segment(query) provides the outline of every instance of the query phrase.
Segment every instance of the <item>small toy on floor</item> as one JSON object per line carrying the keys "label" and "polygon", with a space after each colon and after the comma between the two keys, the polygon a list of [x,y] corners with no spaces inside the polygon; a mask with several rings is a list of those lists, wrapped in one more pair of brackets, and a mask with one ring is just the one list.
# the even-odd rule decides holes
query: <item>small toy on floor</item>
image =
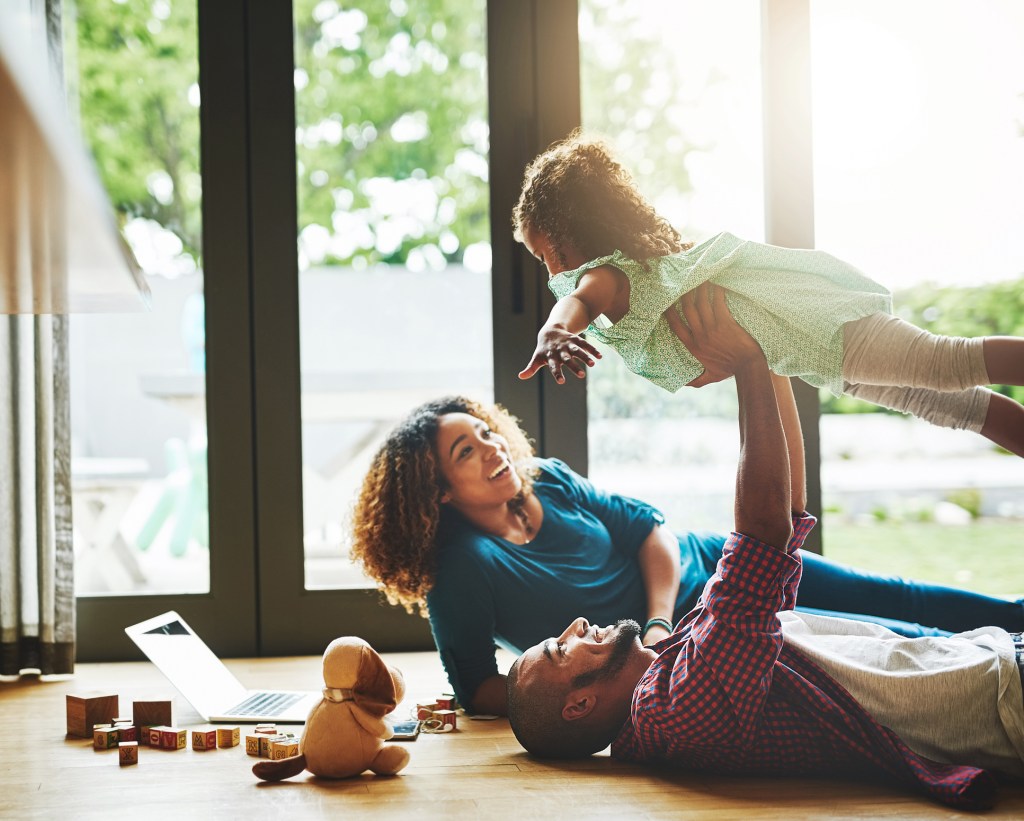
{"label": "small toy on floor", "polygon": [[329,778],[344,778],[358,775],[367,770],[384,775],[396,774],[408,764],[410,754],[406,748],[384,742],[392,736],[391,726],[384,719],[404,696],[404,679],[400,671],[387,665],[368,643],[358,637],[344,637],[335,640],[326,649],[323,660],[324,678],[324,697],[309,713],[297,755],[279,760],[261,761],[253,765],[253,773],[262,780],[275,781],[295,776],[306,770],[317,776]]}

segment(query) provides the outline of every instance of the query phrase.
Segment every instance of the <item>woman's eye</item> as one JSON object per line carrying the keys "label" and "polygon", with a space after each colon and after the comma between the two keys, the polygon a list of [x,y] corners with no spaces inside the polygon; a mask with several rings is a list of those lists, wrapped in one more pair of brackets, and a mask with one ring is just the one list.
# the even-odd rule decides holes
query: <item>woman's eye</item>
{"label": "woman's eye", "polygon": [[460,450],[459,459],[464,458],[472,452],[472,448],[470,446],[466,446]]}
{"label": "woman's eye", "polygon": [[481,433],[482,438],[487,439],[489,439],[492,435],[492,431],[489,429],[483,429]]}

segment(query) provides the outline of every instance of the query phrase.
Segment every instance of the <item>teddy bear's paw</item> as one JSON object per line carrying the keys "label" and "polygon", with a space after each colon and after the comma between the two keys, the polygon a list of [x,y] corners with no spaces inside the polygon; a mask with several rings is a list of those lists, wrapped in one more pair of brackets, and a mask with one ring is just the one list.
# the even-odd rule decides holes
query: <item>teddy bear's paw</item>
{"label": "teddy bear's paw", "polygon": [[410,759],[409,751],[404,747],[393,745],[384,745],[368,767],[373,772],[380,775],[392,775],[397,773],[407,765]]}
{"label": "teddy bear's paw", "polygon": [[252,772],[260,779],[266,781],[279,781],[297,775],[306,769],[306,755],[299,755],[284,759],[261,761],[253,765]]}

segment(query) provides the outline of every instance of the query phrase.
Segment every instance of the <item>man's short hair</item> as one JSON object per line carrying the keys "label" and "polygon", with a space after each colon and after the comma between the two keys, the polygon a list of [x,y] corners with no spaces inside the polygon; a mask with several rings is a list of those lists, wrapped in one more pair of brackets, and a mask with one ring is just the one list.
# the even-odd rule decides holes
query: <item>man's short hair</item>
{"label": "man's short hair", "polygon": [[592,716],[585,716],[574,721],[566,721],[561,714],[568,691],[545,686],[539,682],[534,687],[519,683],[520,660],[516,659],[509,671],[506,679],[508,719],[516,739],[532,755],[542,758],[584,758],[602,750],[612,742],[620,725],[608,726],[599,722]]}

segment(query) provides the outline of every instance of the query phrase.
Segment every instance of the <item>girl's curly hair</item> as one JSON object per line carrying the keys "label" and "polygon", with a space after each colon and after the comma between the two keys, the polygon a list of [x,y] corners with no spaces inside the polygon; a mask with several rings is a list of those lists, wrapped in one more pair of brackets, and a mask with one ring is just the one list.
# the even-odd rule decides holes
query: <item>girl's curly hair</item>
{"label": "girl's curly hair", "polygon": [[610,148],[599,139],[586,138],[578,128],[565,139],[554,143],[530,163],[525,170],[522,190],[512,216],[515,239],[522,243],[524,232],[529,228],[546,235],[564,265],[564,249],[571,246],[588,259],[594,259],[619,250],[627,256],[644,264],[651,258],[686,250],[691,245],[683,242],[679,234],[643,197],[629,173],[612,155]]}
{"label": "girl's curly hair", "polygon": [[441,509],[441,496],[447,488],[436,457],[436,440],[440,418],[450,413],[467,413],[483,421],[508,442],[512,462],[523,483],[522,492],[509,504],[520,505],[532,486],[536,469],[533,465],[533,450],[517,419],[499,405],[481,403],[462,396],[450,396],[425,403],[412,411],[389,435],[375,456],[365,478],[352,515],[352,556],[370,577],[376,580],[390,602],[404,606],[408,612],[426,616],[426,595],[434,584],[437,548],[436,538]]}

